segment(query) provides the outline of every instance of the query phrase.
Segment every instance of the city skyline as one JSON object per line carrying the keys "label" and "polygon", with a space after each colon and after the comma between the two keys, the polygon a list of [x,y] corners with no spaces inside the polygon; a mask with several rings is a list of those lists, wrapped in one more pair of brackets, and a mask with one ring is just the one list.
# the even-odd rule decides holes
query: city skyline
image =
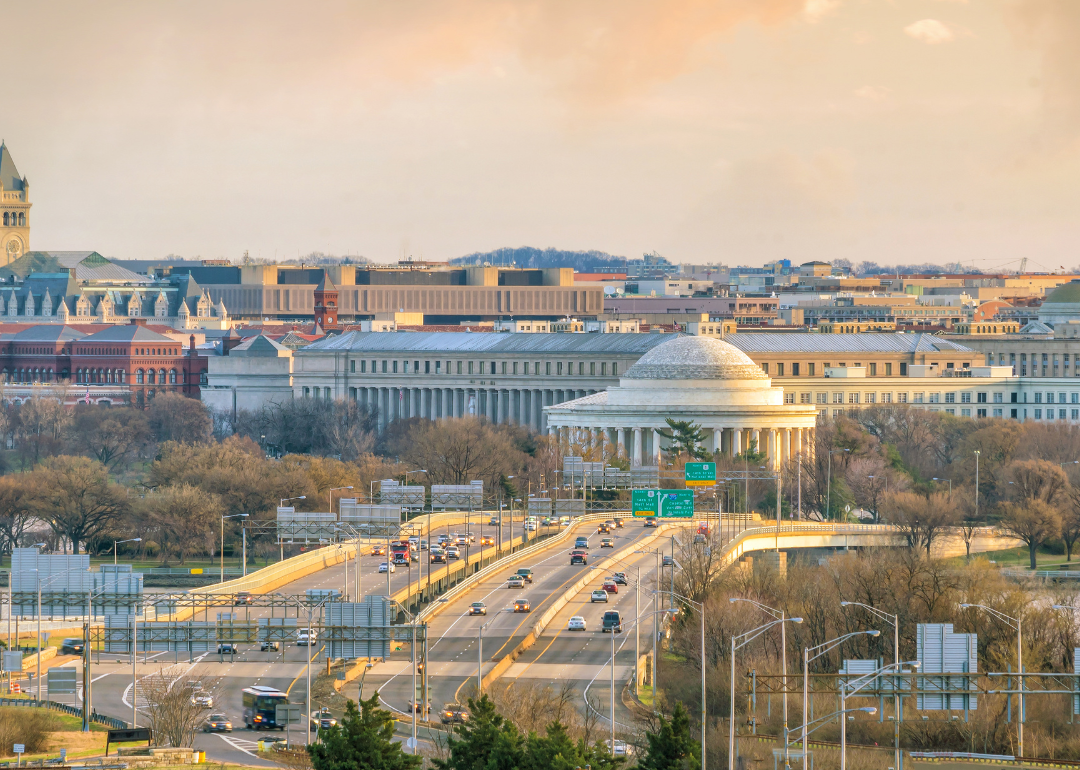
{"label": "city skyline", "polygon": [[961,262],[986,270],[1013,267],[1026,255],[1033,270],[1067,267],[1078,230],[1076,59],[1080,6],[1047,0],[981,2],[922,0],[901,4],[832,0],[708,3],[686,0],[674,3],[578,3],[570,10],[537,3],[319,4],[299,16],[286,4],[260,3],[12,7],[6,96],[11,107],[0,132],[32,186],[34,249],[95,249],[110,257],[293,258],[315,252],[362,255],[380,263],[406,257],[440,260],[506,246],[595,249],[633,258],[654,250],[674,261],[755,265],[777,258],[896,262]]}

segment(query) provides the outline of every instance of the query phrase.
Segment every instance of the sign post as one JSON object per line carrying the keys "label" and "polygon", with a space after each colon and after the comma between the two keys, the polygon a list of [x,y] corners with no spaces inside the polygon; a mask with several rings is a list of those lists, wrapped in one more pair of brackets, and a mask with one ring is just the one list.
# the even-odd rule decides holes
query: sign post
{"label": "sign post", "polygon": [[300,705],[284,704],[277,704],[275,707],[275,724],[279,725],[283,723],[286,725],[286,745],[289,746],[291,739],[291,725],[299,723],[301,720]]}
{"label": "sign post", "polygon": [[22,755],[25,751],[25,744],[14,744],[13,748],[14,752],[17,756],[17,767],[21,765],[21,759]]}
{"label": "sign post", "polygon": [[632,494],[632,514],[637,517],[680,518],[692,518],[694,514],[694,495],[693,490],[661,490],[633,489]]}
{"label": "sign post", "polygon": [[716,480],[716,466],[715,462],[689,462],[685,464],[684,475],[685,483],[687,487],[707,486],[715,486]]}

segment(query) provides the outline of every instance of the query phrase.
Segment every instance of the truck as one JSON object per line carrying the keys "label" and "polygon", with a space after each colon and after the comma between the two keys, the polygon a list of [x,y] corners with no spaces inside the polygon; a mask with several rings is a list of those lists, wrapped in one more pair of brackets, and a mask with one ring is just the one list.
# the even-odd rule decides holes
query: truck
{"label": "truck", "polygon": [[411,543],[407,541],[399,541],[391,544],[391,559],[394,564],[407,564],[411,561],[418,561],[418,557]]}

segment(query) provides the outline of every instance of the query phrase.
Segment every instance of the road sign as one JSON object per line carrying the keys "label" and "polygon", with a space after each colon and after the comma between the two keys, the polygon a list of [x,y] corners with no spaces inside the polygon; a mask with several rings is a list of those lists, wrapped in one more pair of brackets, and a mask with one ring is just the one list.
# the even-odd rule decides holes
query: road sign
{"label": "road sign", "polygon": [[685,464],[684,475],[685,483],[687,487],[701,486],[714,486],[716,481],[716,464],[713,462],[689,462]]}
{"label": "road sign", "polygon": [[14,744],[14,753],[21,754],[25,752],[25,744]]}
{"label": "road sign", "polygon": [[23,668],[23,654],[17,650],[12,652],[4,652],[2,659],[2,672],[22,672]]}
{"label": "road sign", "polygon": [[275,705],[275,723],[279,725],[282,724],[299,724],[301,720],[301,709],[300,705],[282,704]]}
{"label": "road sign", "polygon": [[65,667],[60,668],[52,668],[47,673],[47,690],[49,695],[58,694],[75,694],[76,690],[77,672],[75,668]]}
{"label": "road sign", "polygon": [[632,493],[632,507],[634,516],[643,517],[652,516],[662,518],[692,518],[694,513],[694,494],[692,490],[652,490],[634,489]]}

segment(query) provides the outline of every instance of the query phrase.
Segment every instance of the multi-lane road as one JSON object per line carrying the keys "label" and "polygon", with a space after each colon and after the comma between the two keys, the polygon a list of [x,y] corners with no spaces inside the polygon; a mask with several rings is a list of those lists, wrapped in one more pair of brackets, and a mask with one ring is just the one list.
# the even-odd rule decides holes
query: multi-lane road
{"label": "multi-lane road", "polygon": [[[601,549],[595,521],[576,525],[574,533],[590,535],[589,565],[570,565],[570,544],[564,542],[542,550],[534,559],[514,566],[529,566],[534,572],[534,582],[520,589],[507,588],[506,577],[514,569],[487,578],[446,605],[430,622],[428,650],[429,698],[435,709],[475,691],[479,628],[484,624],[482,669],[485,674],[528,635],[541,614],[583,576],[614,553],[627,553],[625,560],[611,566],[555,616],[533,646],[505,671],[500,687],[510,680],[571,681],[582,697],[577,706],[585,708],[584,695],[597,702],[603,720],[608,720],[611,639],[600,631],[603,611],[618,608],[623,616],[626,631],[616,637],[616,688],[629,677],[634,662],[635,568],[640,568],[640,613],[652,611],[652,575],[658,559],[653,553],[633,553],[632,545],[656,532],[628,519],[625,527],[613,530],[615,549]],[[216,699],[212,711],[226,714],[235,725],[232,734],[199,734],[194,744],[215,761],[245,764],[267,764],[256,756],[258,734],[243,728],[241,689],[255,685],[271,686],[289,693],[290,702],[303,706],[305,722],[295,728],[294,739],[302,740],[306,723],[306,655],[311,654],[312,681],[325,664],[320,644],[310,648],[284,643],[282,652],[260,652],[257,644],[241,645],[235,658],[209,653],[189,662],[169,652],[139,655],[136,679],[163,675],[180,682],[196,678],[209,683]],[[130,657],[117,658],[104,654],[92,668],[94,706],[99,712],[132,720],[132,671]],[[407,714],[412,696],[412,667],[406,650],[371,668],[365,676],[365,695],[377,689],[386,708]],[[277,593],[296,595],[311,589],[342,589],[345,579],[344,568],[338,564],[278,588]],[[371,556],[365,547],[361,557],[361,582],[363,595],[386,595],[387,575],[376,572],[384,556]],[[589,593],[614,571],[625,571],[632,585],[624,586],[605,603],[590,603]],[[411,570],[399,567],[389,578],[392,593],[404,589],[409,580],[418,580],[418,567],[427,576],[427,553]],[[270,607],[243,607],[237,613],[252,619],[271,615]],[[567,621],[573,614],[585,617],[588,631],[566,631]],[[469,616],[467,607],[476,600],[487,603],[487,616]],[[646,619],[641,630],[642,653],[651,643],[652,623]],[[521,597],[530,600],[531,613],[513,613],[513,602]],[[355,700],[357,684],[352,682],[344,693]],[[651,545],[670,548],[664,537]],[[350,561],[350,593],[355,581]],[[484,534],[495,534],[485,521]],[[504,543],[509,537],[509,528],[503,528]],[[143,705],[139,691],[135,705]]]}

